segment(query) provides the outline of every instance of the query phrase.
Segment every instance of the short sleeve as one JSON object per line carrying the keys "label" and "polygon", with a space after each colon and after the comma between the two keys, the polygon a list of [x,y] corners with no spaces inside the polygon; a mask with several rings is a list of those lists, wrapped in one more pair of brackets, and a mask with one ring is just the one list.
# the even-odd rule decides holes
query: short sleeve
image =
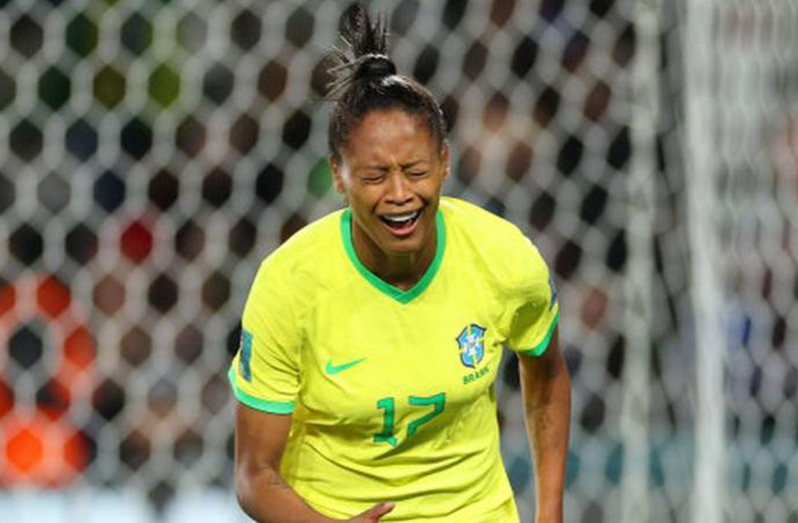
{"label": "short sleeve", "polygon": [[275,266],[267,259],[261,266],[252,286],[243,312],[241,337],[238,351],[231,365],[228,375],[234,394],[239,401],[254,409],[277,414],[287,414],[292,412],[299,387],[299,352],[301,344],[301,336],[288,287]]}
{"label": "short sleeve", "polygon": [[509,299],[511,317],[507,345],[512,350],[530,356],[539,356],[545,353],[559,320],[559,301],[555,283],[544,260],[532,243],[526,240],[527,246],[522,260],[518,264],[519,275],[517,288],[512,291],[513,299]]}

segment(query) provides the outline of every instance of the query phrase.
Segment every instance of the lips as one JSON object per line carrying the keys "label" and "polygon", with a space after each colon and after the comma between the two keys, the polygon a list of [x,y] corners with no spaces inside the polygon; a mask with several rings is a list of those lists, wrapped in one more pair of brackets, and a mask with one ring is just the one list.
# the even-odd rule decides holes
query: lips
{"label": "lips", "polygon": [[384,215],[379,216],[381,220],[394,235],[403,237],[411,234],[414,230],[422,213],[422,209],[416,211],[402,214]]}

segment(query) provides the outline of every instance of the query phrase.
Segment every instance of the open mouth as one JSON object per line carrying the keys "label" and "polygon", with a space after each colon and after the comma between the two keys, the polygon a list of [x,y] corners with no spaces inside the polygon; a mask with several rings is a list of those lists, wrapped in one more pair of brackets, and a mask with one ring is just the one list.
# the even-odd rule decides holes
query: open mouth
{"label": "open mouth", "polygon": [[409,234],[414,228],[414,227],[422,213],[422,209],[409,213],[393,215],[383,215],[379,217],[392,231],[398,234]]}

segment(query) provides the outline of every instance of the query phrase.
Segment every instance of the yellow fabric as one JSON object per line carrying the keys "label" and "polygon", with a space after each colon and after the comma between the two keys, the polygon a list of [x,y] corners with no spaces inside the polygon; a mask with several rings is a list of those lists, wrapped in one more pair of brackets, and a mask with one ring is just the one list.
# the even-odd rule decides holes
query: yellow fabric
{"label": "yellow fabric", "polygon": [[503,346],[537,355],[543,353],[560,312],[546,266],[534,245],[515,226],[466,202],[444,197],[438,216],[438,256],[419,288],[402,292],[364,272],[347,240],[348,212],[340,210],[304,228],[262,262],[243,313],[242,347],[231,365],[230,378],[237,398],[249,406],[273,413],[292,413],[292,427],[281,470],[286,481],[315,509],[334,518],[349,518],[382,501],[395,501],[397,506],[383,521],[430,521],[497,522],[518,521],[510,487],[502,464],[493,383],[499,370]]}

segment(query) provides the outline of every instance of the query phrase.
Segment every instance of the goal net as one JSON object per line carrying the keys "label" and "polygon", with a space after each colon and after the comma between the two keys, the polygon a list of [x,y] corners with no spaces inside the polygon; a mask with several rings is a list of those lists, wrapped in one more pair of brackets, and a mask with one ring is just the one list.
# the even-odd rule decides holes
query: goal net
{"label": "goal net", "polygon": [[[418,79],[437,95],[451,128],[452,174],[444,192],[470,200],[519,225],[540,248],[557,281],[563,312],[560,340],[572,374],[573,416],[567,475],[567,521],[684,521],[702,517],[701,503],[732,521],[792,521],[795,517],[796,434],[798,253],[798,11],[790,2],[590,0],[455,1],[377,0],[366,4],[388,17],[397,69]],[[342,3],[322,0],[189,2],[185,0],[0,1],[0,513],[30,517],[31,498],[49,521],[93,521],[94,513],[125,505],[130,521],[233,520],[239,516],[232,496],[233,402],[226,379],[227,366],[238,345],[241,310],[259,261],[300,228],[344,203],[332,188],[326,157],[325,57],[336,41]],[[516,360],[507,354],[497,384],[503,456],[524,522],[534,511],[534,479],[524,432]],[[700,417],[707,407],[719,417]]]}
{"label": "goal net", "polygon": [[702,55],[686,60],[685,74],[695,76],[685,95],[696,116],[687,146],[694,167],[700,166],[703,172],[688,172],[692,177],[705,176],[704,185],[687,179],[688,188],[707,199],[712,213],[702,231],[714,236],[711,247],[695,248],[707,238],[694,242],[693,262],[713,267],[715,294],[721,301],[719,329],[708,328],[720,340],[718,354],[706,361],[722,369],[716,389],[707,396],[706,406],[722,412],[716,433],[721,452],[710,451],[720,462],[705,461],[703,468],[715,467],[715,472],[704,478],[716,480],[717,511],[712,520],[753,521],[792,521],[798,519],[798,500],[787,494],[794,485],[798,453],[796,397],[798,386],[798,342],[795,327],[798,272],[796,263],[798,224],[798,127],[798,57],[796,53],[798,10],[791,2],[764,3],[703,1],[688,7],[686,15],[695,21],[685,36],[687,40],[704,43]]}

